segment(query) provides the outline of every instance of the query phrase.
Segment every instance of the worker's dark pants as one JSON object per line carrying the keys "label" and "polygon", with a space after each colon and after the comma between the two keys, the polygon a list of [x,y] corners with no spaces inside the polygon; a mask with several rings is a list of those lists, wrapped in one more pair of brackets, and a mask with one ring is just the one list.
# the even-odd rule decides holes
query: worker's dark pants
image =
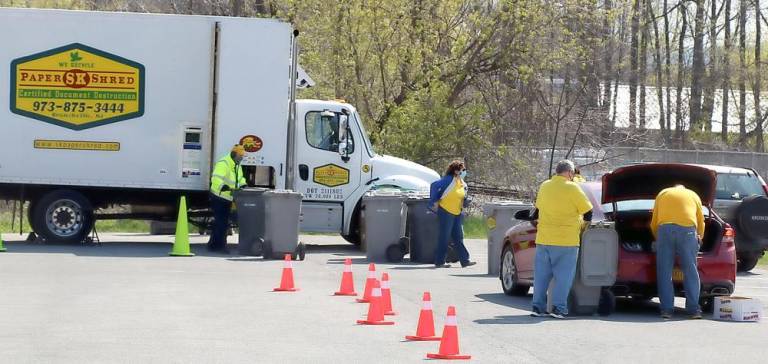
{"label": "worker's dark pants", "polygon": [[210,201],[214,216],[214,220],[213,227],[208,244],[209,248],[217,249],[226,247],[227,232],[229,221],[232,202],[217,196],[210,194]]}

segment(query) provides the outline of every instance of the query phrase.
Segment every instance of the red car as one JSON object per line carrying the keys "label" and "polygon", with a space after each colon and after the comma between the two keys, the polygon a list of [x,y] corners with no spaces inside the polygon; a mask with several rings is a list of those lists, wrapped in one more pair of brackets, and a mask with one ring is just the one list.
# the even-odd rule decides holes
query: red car
{"label": "red car", "polygon": [[[616,283],[609,289],[614,295],[646,300],[657,296],[656,277],[655,240],[649,228],[655,196],[663,189],[680,183],[698,193],[704,206],[706,221],[705,231],[697,261],[701,282],[701,304],[704,309],[711,309],[712,297],[722,295],[729,295],[734,291],[736,275],[736,258],[733,229],[710,209],[715,198],[716,175],[709,169],[697,166],[677,164],[646,164],[620,168],[603,176],[602,182],[582,183],[581,187],[594,205],[592,222],[602,220],[612,222],[618,236],[619,251]],[[531,211],[519,211],[515,218],[526,221],[513,227],[507,231],[501,258],[500,278],[504,292],[509,295],[526,295],[533,282],[536,229],[536,221],[530,221]],[[684,297],[682,282],[682,272],[676,267],[673,274],[676,296]]]}

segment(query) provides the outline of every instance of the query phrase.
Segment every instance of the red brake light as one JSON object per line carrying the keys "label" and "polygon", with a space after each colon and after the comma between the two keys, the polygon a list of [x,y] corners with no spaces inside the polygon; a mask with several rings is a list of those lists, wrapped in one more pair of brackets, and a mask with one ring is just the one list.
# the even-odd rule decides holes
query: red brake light
{"label": "red brake light", "polygon": [[763,185],[763,187],[762,185],[763,189],[767,196],[768,196],[768,185]]}
{"label": "red brake light", "polygon": [[733,247],[735,244],[735,230],[728,225],[726,225],[723,236],[722,241],[726,246],[727,247]]}

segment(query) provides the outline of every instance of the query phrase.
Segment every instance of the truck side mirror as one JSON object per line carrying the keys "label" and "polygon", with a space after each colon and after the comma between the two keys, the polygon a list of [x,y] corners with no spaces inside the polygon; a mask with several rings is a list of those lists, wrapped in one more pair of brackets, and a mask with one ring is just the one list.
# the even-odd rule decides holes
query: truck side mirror
{"label": "truck side mirror", "polygon": [[348,118],[346,115],[340,115],[339,118],[339,142],[342,143],[346,143],[348,136],[349,123]]}
{"label": "truck side mirror", "polygon": [[348,148],[349,122],[347,115],[343,114],[339,116],[339,147],[338,152],[344,162],[346,162],[350,160]]}

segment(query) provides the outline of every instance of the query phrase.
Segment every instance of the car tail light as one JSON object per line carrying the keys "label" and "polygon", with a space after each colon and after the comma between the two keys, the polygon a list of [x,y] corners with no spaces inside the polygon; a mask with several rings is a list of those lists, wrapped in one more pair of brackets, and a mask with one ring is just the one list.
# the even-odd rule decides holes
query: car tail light
{"label": "car tail light", "polygon": [[763,189],[767,196],[768,196],[768,185],[763,185],[763,187],[762,185]]}
{"label": "car tail light", "polygon": [[726,225],[723,236],[722,241],[724,245],[728,248],[736,246],[735,245],[735,231],[730,225]]}

